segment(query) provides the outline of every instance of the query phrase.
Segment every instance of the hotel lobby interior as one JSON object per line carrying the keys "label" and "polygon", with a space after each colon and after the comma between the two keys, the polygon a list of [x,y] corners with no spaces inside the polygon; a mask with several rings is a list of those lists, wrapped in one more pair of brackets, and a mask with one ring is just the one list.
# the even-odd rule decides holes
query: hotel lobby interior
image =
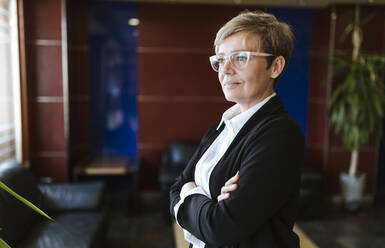
{"label": "hotel lobby interior", "polygon": [[[234,104],[225,100],[217,75],[210,66],[209,57],[215,53],[213,44],[217,30],[230,19],[245,10],[260,10],[274,15],[291,26],[295,38],[293,53],[275,91],[282,99],[288,112],[300,126],[305,138],[304,164],[301,173],[298,219],[293,231],[300,237],[300,248],[385,248],[385,134],[385,118],[377,118],[376,125],[366,118],[372,132],[358,151],[357,174],[362,175],[361,200],[348,203],[343,195],[348,189],[341,183],[342,173],[348,173],[353,153],[346,145],[346,139],[331,122],[344,117],[330,115],[329,107],[347,71],[337,74],[339,68],[332,58],[339,56],[350,59],[354,46],[354,17],[359,8],[361,24],[359,33],[362,54],[378,60],[378,89],[384,92],[385,52],[385,0],[85,0],[0,0],[0,181],[53,217],[53,221],[48,220],[23,204],[4,190],[0,190],[0,248],[3,240],[13,247],[60,248],[64,247],[151,248],[188,248],[183,232],[169,212],[169,191],[172,184],[185,167],[208,128],[219,124],[224,111]],[[385,98],[377,99],[382,93],[371,98],[378,100],[367,112],[385,116]]]}

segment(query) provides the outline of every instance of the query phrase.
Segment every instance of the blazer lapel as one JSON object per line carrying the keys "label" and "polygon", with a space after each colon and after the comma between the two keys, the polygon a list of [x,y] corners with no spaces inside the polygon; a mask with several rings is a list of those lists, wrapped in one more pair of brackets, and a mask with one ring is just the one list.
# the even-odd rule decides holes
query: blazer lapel
{"label": "blazer lapel", "polygon": [[224,157],[226,156],[228,152],[232,150],[234,146],[238,144],[241,139],[254,127],[262,124],[264,119],[270,115],[275,114],[273,113],[285,112],[284,108],[284,104],[280,97],[277,95],[272,98],[259,109],[244,125],[239,132],[232,142],[231,144],[223,156]]}
{"label": "blazer lapel", "polygon": [[193,155],[193,158],[189,161],[189,165],[190,163],[194,164],[194,174],[195,172],[195,167],[197,163],[202,156],[211,145],[218,136],[223,130],[225,126],[224,122],[217,131],[216,128],[217,128],[217,124],[215,127],[211,127],[215,130],[214,131],[207,133],[208,137],[200,144],[198,148],[198,152],[196,153],[195,158]]}
{"label": "blazer lapel", "polygon": [[[284,105],[280,97],[277,95],[272,98],[265,104],[246,122],[232,142],[227,150],[218,163],[224,159],[227,155],[239,142],[248,132],[252,128],[257,125],[261,124],[263,119],[272,114],[277,112],[281,112],[285,111],[284,109]],[[206,140],[206,141],[201,143],[198,154],[194,157],[190,163],[196,164],[201,157],[206,151],[218,136],[223,130],[225,126],[224,122],[219,129],[212,132]],[[194,174],[195,172],[195,165],[194,167]],[[217,127],[212,127],[215,128]]]}
{"label": "blazer lapel", "polygon": [[223,130],[225,126],[225,122],[224,124],[223,122],[219,129],[214,131],[207,140],[207,141],[203,143],[200,150],[200,154],[199,159],[202,156],[215,140],[218,136]]}

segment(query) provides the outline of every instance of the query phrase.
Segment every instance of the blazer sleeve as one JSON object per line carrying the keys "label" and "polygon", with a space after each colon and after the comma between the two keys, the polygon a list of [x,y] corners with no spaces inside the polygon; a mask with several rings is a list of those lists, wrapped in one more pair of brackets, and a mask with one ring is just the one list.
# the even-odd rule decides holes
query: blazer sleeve
{"label": "blazer sleeve", "polygon": [[287,119],[275,120],[244,144],[241,158],[240,177],[238,181],[238,189],[232,192],[229,199],[218,202],[214,199],[212,200],[205,196],[197,194],[189,195],[178,210],[178,221],[182,227],[207,244],[218,246],[235,244],[258,231],[260,227],[270,219],[289,201],[298,194],[301,168],[303,163],[304,151],[304,138],[300,127],[293,120]]}
{"label": "blazer sleeve", "polygon": [[174,208],[174,207],[180,200],[180,191],[184,184],[190,181],[195,181],[194,179],[195,167],[195,162],[200,156],[201,151],[203,146],[211,136],[215,133],[216,129],[216,126],[213,126],[207,130],[201,141],[199,146],[192,157],[187,165],[181,174],[176,180],[174,184],[170,187],[170,193],[169,191],[170,199],[170,209],[171,215],[175,217]]}

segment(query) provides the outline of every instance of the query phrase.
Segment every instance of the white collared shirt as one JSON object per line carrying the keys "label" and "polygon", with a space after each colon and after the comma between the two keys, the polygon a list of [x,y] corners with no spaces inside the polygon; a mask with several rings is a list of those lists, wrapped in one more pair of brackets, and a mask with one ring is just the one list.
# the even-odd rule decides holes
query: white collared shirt
{"label": "white collared shirt", "polygon": [[[251,116],[255,113],[269,100],[277,94],[274,93],[247,110],[242,112],[239,104],[235,104],[223,113],[221,121],[217,128],[217,131],[224,122],[225,126],[223,130],[198,161],[195,168],[194,180],[197,187],[187,192],[174,207],[175,216],[177,221],[178,210],[186,197],[193,194],[202,194],[212,199],[211,193],[209,187],[209,182],[212,171],[227,150],[238,133]],[[185,240],[193,244],[193,248],[203,248],[206,244],[200,240],[183,228]]]}

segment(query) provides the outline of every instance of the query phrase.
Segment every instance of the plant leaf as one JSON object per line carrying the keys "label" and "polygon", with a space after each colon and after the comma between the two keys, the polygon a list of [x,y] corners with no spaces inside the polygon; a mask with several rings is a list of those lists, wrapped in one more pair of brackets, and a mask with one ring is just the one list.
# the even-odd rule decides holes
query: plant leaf
{"label": "plant leaf", "polygon": [[361,21],[361,27],[365,26],[365,25],[371,21],[376,15],[376,13],[373,13],[369,14],[369,15],[365,17],[365,19]]}
{"label": "plant leaf", "polygon": [[353,30],[353,25],[351,24],[349,24],[344,30],[340,38],[340,42],[343,42],[348,34]]}
{"label": "plant leaf", "polygon": [[53,219],[29,201],[19,195],[3,183],[0,180],[0,187],[19,200],[29,207],[43,216],[51,220],[53,220]]}
{"label": "plant leaf", "polygon": [[0,238],[0,248],[11,248],[4,240]]}

